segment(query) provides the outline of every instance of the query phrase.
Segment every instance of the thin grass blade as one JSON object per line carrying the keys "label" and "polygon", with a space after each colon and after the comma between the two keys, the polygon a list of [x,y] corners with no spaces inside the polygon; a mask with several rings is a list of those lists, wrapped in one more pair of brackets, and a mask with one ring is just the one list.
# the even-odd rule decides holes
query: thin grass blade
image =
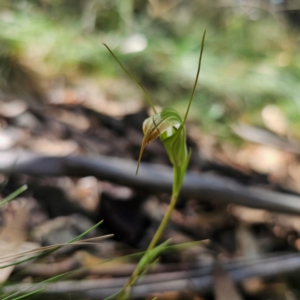
{"label": "thin grass blade", "polygon": [[[36,259],[49,254],[57,250],[63,246],[58,246],[53,249],[47,250],[42,253],[38,254],[22,260],[5,265],[0,267],[0,269],[6,268],[12,266],[20,264],[31,260]],[[97,227],[101,224],[102,224],[103,220],[101,220],[101,221],[97,223],[83,233],[71,240],[65,244],[62,245],[69,245],[77,241],[84,236]]]}
{"label": "thin grass blade", "polygon": [[1,199],[0,206],[1,207],[7,203],[14,199],[26,190],[27,190],[28,186],[25,184],[9,195],[2,200]]}

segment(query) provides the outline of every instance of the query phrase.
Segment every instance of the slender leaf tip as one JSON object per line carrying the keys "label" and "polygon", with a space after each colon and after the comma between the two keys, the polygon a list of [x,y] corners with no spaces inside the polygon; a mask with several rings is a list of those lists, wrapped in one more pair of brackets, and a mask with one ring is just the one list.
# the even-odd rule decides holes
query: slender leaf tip
{"label": "slender leaf tip", "polygon": [[143,93],[148,103],[152,109],[155,114],[157,113],[157,112],[153,103],[151,99],[145,90],[138,82],[130,72],[126,70],[126,69],[122,64],[121,62],[116,56],[113,52],[108,46],[107,44],[103,43],[104,47],[105,46],[112,56],[120,66],[123,70],[129,77],[140,89]]}
{"label": "slender leaf tip", "polygon": [[188,105],[188,109],[187,107],[186,113],[184,117],[183,124],[185,124],[190,108],[194,95],[198,81],[199,76],[201,67],[202,56],[204,47],[206,33],[206,29],[205,29],[203,34],[201,47],[199,59],[197,72],[196,77],[192,91],[192,92]]}

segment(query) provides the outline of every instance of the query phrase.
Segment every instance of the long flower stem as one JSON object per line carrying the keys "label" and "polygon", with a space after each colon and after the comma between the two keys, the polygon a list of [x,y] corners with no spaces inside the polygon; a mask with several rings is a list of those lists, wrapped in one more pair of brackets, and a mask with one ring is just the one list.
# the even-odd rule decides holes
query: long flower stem
{"label": "long flower stem", "polygon": [[157,230],[150,243],[147,249],[147,251],[149,251],[153,249],[156,245],[160,238],[167,224],[173,210],[177,202],[177,197],[176,195],[172,195],[170,203],[167,211]]}
{"label": "long flower stem", "polygon": [[[145,255],[154,248],[157,244],[164,231],[169,220],[173,210],[177,202],[179,190],[180,190],[181,184],[178,186],[178,182],[176,179],[178,178],[179,172],[179,168],[174,167],[173,171],[174,173],[174,179],[173,184],[172,195],[170,203],[167,211],[161,222],[150,243],[144,255]],[[138,270],[137,267],[131,275],[128,281],[124,286],[122,290],[118,296],[117,295],[117,300],[119,300],[123,299],[127,289],[128,288],[133,285],[138,278],[139,274],[138,275]]]}
{"label": "long flower stem", "polygon": [[[170,204],[166,213],[150,243],[147,249],[145,254],[154,248],[158,242],[167,224],[173,210],[177,202],[177,196],[173,195],[172,195],[171,199]],[[126,289],[133,285],[138,277],[137,270],[136,268],[135,270],[130,277],[128,281],[124,286],[121,293],[118,295],[117,300],[121,300],[125,293]]]}

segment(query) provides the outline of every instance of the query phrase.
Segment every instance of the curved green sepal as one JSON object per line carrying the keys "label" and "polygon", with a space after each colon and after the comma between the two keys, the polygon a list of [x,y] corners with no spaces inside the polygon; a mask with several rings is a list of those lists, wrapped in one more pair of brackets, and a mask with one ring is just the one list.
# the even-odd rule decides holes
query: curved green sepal
{"label": "curved green sepal", "polygon": [[164,108],[159,112],[148,118],[144,121],[143,126],[144,137],[142,143],[139,156],[136,174],[138,173],[138,169],[145,146],[158,137],[162,136],[166,138],[173,135],[177,132],[177,128],[181,128],[182,120],[180,116],[174,109],[170,108]]}

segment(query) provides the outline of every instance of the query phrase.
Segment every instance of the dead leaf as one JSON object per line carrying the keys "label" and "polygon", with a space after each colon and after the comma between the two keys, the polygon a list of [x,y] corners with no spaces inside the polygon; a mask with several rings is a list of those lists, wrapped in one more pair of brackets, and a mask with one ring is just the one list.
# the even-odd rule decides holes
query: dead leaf
{"label": "dead leaf", "polygon": [[[8,219],[0,235],[0,257],[7,256],[5,255],[17,253],[20,249],[27,237],[27,227],[29,219],[29,215],[30,205],[27,203],[19,203],[18,207],[16,207],[14,212],[12,218]],[[2,269],[0,269],[0,284],[6,281],[10,275],[14,268],[14,266],[10,266]],[[0,266],[4,266],[10,263],[13,263],[13,260],[9,262],[0,263]]]}

